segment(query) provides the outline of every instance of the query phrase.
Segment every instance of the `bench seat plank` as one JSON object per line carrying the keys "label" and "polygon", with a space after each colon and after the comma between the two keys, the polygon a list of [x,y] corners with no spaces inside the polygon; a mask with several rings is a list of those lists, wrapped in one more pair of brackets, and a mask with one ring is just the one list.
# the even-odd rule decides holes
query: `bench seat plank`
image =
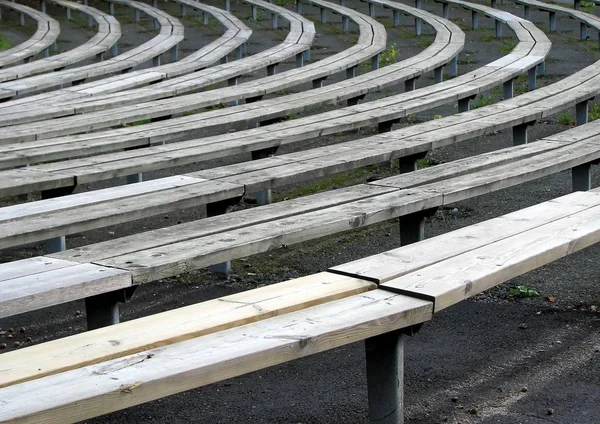
{"label": "bench seat plank", "polygon": [[452,258],[384,283],[379,287],[434,301],[436,312],[496,285],[587,247],[600,241],[600,206],[596,206],[519,234],[504,239],[464,254]]}
{"label": "bench seat plank", "polygon": [[[432,303],[380,290],[372,290],[367,293],[357,295],[265,320],[102,363],[3,388],[0,400],[0,422],[15,420],[26,423],[75,422],[243,374],[403,328],[430,320],[432,316]],[[41,400],[31,403],[31,397]],[[73,391],[74,381],[78,389]]]}
{"label": "bench seat plank", "polygon": [[113,290],[129,287],[133,284],[128,272],[121,270],[90,264],[71,263],[70,266],[63,266],[62,262],[58,267],[45,272],[39,272],[31,274],[26,269],[22,271],[24,275],[0,281],[0,318],[12,315],[87,297]]}
{"label": "bench seat plank", "polygon": [[375,284],[364,280],[324,272],[252,290],[149,316],[141,320],[132,320],[121,324],[79,334],[4,354],[2,358],[4,365],[0,371],[0,388],[49,375],[105,361],[235,327],[358,294],[376,288]]}
{"label": "bench seat plank", "polygon": [[329,271],[358,278],[362,278],[381,284],[397,279],[407,274],[413,273],[431,265],[446,260],[518,234],[531,230],[570,216],[600,206],[600,193],[584,192],[576,192],[569,195],[558,198],[489,220],[466,227],[412,244],[330,268]]}

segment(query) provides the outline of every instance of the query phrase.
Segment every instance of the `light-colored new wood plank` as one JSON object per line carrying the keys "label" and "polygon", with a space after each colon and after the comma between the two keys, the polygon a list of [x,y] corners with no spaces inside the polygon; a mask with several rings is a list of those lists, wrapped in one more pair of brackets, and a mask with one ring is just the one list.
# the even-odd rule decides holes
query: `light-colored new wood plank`
{"label": "light-colored new wood plank", "polygon": [[389,281],[459,255],[501,240],[598,206],[600,201],[600,193],[582,192],[577,192],[553,200],[441,235],[423,241],[334,267],[330,271],[382,283]]}
{"label": "light-colored new wood plank", "polygon": [[593,207],[552,222],[443,261],[384,283],[380,287],[404,293],[434,301],[436,312],[489,288],[587,247],[600,241],[600,207]]}
{"label": "light-colored new wood plank", "polygon": [[350,296],[377,288],[375,284],[354,278],[327,273],[320,273],[224,297],[100,329],[79,334],[2,355],[3,365],[0,374],[0,388],[49,375],[105,361],[235,327]]}
{"label": "light-colored new wood plank", "polygon": [[[92,366],[70,371],[2,389],[0,416],[1,422],[19,419],[22,423],[74,422],[159,398],[330,349],[429,320],[432,315],[432,303],[379,290],[369,292],[273,318]],[[31,397],[45,401],[30,402]],[[73,390],[73,383],[77,382],[77,390]]]}

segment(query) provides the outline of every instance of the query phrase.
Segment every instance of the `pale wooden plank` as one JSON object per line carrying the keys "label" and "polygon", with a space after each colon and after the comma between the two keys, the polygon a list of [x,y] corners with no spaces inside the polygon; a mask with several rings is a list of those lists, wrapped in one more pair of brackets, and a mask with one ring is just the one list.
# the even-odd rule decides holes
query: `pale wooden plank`
{"label": "pale wooden plank", "polygon": [[294,215],[255,226],[226,231],[204,238],[190,238],[188,233],[180,235],[187,240],[155,247],[93,262],[100,265],[130,270],[136,283],[143,283],[179,274],[228,260],[248,256],[284,245],[289,245],[361,227],[440,205],[442,201],[442,196],[428,191],[405,190],[396,192],[323,209],[303,214],[301,220]]}
{"label": "pale wooden plank", "polygon": [[0,282],[11,280],[18,277],[32,276],[32,275],[44,273],[48,271],[64,268],[76,265],[79,263],[49,257],[41,256],[0,264]]}
{"label": "pale wooden plank", "polygon": [[337,190],[334,197],[329,193],[321,193],[311,196],[310,203],[303,198],[294,199],[261,207],[259,215],[254,209],[249,209],[162,229],[158,229],[151,233],[145,233],[149,237],[139,236],[130,236],[52,254],[52,257],[84,263],[98,261],[110,257],[173,243],[184,240],[203,237],[229,230],[241,229],[255,225],[286,217],[294,216],[332,206],[370,198],[385,193],[392,193],[398,190],[393,188],[369,186],[365,184]]}
{"label": "pale wooden plank", "polygon": [[415,243],[331,268],[329,271],[359,278],[364,278],[381,284],[456,256],[521,233],[598,206],[600,201],[600,193],[582,192],[578,192],[565,196],[486,221]]}
{"label": "pale wooden plank", "polygon": [[600,241],[600,207],[594,207],[527,231],[443,261],[384,283],[380,287],[404,293],[434,301],[436,312],[489,288],[587,247]]}
{"label": "pale wooden plank", "polygon": [[4,317],[91,296],[109,291],[130,287],[132,283],[129,273],[125,271],[89,264],[79,264],[67,267],[5,280],[0,282],[0,317]]}
{"label": "pale wooden plank", "polygon": [[327,273],[320,273],[212,300],[93,331],[86,332],[6,354],[2,357],[4,365],[0,371],[0,388],[97,363],[216,332],[340,299],[377,288],[375,284],[354,278]]}
{"label": "pale wooden plank", "polygon": [[[432,315],[432,303],[379,290],[373,290],[368,293],[354,296],[273,318],[92,366],[70,371],[2,389],[0,420],[5,421],[18,419],[22,422],[74,422],[232,377],[351,343],[429,320]],[[48,401],[30,403],[31,397]],[[74,381],[78,382],[76,390],[72,390]]]}

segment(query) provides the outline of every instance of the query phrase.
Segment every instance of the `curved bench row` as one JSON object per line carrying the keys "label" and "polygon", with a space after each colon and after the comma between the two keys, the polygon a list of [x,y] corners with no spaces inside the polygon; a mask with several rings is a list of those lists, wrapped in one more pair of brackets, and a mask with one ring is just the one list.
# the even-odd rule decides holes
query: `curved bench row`
{"label": "curved bench row", "polygon": [[[145,101],[170,97],[190,91],[194,91],[215,83],[225,81],[234,86],[239,76],[246,73],[266,68],[269,75],[274,75],[277,65],[281,62],[295,56],[298,66],[303,66],[303,56],[308,52],[316,34],[313,23],[285,9],[261,0],[249,2],[256,7],[260,7],[282,17],[290,22],[290,32],[282,43],[269,49],[230,64],[218,65],[206,70],[180,76],[164,82],[155,84],[151,87],[130,90],[126,93],[113,93],[109,95],[96,95],[103,92],[96,83],[77,89],[63,90],[55,96],[47,94],[17,100],[0,106],[0,110],[5,113],[2,122],[19,122],[66,115],[127,105],[135,105]],[[258,95],[264,93],[260,84],[255,83],[249,91]],[[315,68],[311,66],[306,71]]]}
{"label": "curved bench row", "polygon": [[61,30],[58,22],[47,15],[29,7],[5,0],[0,0],[0,18],[1,16],[1,7],[13,9],[19,12],[20,16],[21,25],[24,25],[24,16],[28,15],[37,22],[37,30],[28,40],[14,47],[0,53],[0,68],[22,60],[28,62],[39,52],[44,51],[44,56],[48,58],[49,54],[48,48],[55,43]]}
{"label": "curved bench row", "polygon": [[[481,91],[499,83],[508,76],[516,77],[522,71],[514,66],[514,62],[502,59],[485,67],[489,72],[476,72],[424,89],[332,112],[236,133],[183,142],[159,147],[153,147],[135,152],[118,153],[54,164],[40,166],[39,171],[52,169],[63,176],[71,169],[78,174],[78,178],[87,178],[79,172],[86,168],[91,170],[90,174],[104,167],[117,175],[124,175],[117,171],[120,165],[126,169],[132,169],[134,159],[139,167],[145,160],[148,166],[141,166],[141,170],[156,169],[169,163],[188,163],[249,150],[253,151],[351,129],[364,125],[382,124],[381,129],[386,131],[395,120],[410,113],[463,98],[467,99]],[[125,141],[127,147],[132,142],[149,144],[160,140],[163,134],[176,134],[177,128],[173,125],[169,131],[117,130],[111,138],[103,137],[102,133],[29,143],[5,146],[0,161],[1,167],[17,166],[44,157],[47,161],[73,155],[113,150]],[[527,60],[523,66],[534,65],[541,59],[537,56]],[[508,75],[495,64],[508,61]],[[545,50],[550,45],[540,42]],[[478,80],[475,75],[488,76]],[[144,140],[134,138],[143,134]],[[13,171],[26,175],[26,171]],[[135,136],[124,136],[126,132],[131,134]],[[369,75],[364,76],[365,81],[369,79]],[[421,97],[422,92],[429,95]],[[150,124],[155,128],[159,124]]]}
{"label": "curved bench row", "polygon": [[[5,366],[0,382],[2,397],[6,402],[0,414],[0,420],[43,420],[47,421],[82,420],[106,413],[364,339],[366,344],[367,379],[371,423],[383,416],[403,422],[402,386],[404,334],[414,334],[417,325],[432,318],[435,313],[489,288],[596,243],[600,240],[600,195],[593,192],[576,193],[424,241],[336,267],[324,272],[162,313],[4,354]],[[37,402],[33,408],[27,398],[32,395],[48,402]],[[56,388],[62,388],[60,397],[55,396]],[[385,378],[386,373],[398,378]],[[74,390],[73,380],[79,383]]]}
{"label": "curved bench row", "polygon": [[34,92],[68,83],[78,84],[88,78],[100,76],[120,71],[127,71],[136,66],[152,59],[154,64],[159,65],[161,55],[170,49],[175,59],[177,55],[177,45],[183,38],[183,25],[175,18],[143,3],[131,0],[110,0],[111,11],[115,3],[122,4],[144,12],[160,22],[160,33],[152,39],[137,47],[103,62],[31,77],[0,84],[0,99],[5,99],[24,94]]}
{"label": "curved bench row", "polygon": [[[59,71],[72,64],[94,57],[101,60],[104,53],[116,45],[117,41],[121,35],[121,27],[117,20],[113,17],[94,8],[70,1],[62,0],[51,0],[56,4],[66,8],[69,19],[71,10],[75,10],[91,17],[97,22],[98,27],[96,35],[83,44],[75,48],[51,57],[35,61],[31,63],[11,67],[7,69],[0,70],[0,82],[11,81],[50,71]],[[10,85],[0,84],[0,90],[12,90]]]}

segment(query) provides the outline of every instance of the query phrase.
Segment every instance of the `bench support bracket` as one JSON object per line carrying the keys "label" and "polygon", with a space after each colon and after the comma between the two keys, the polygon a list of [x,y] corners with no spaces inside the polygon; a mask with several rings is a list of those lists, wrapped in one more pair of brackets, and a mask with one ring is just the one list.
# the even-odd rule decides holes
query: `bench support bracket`
{"label": "bench support bracket", "polygon": [[87,327],[88,331],[119,323],[119,303],[124,303],[130,300],[137,286],[133,286],[129,288],[118,290],[89,297],[85,299],[85,303],[87,319]]}
{"label": "bench support bracket", "polygon": [[404,346],[404,341],[407,336],[398,330],[370,338],[365,340],[365,352],[366,356],[369,414],[371,423],[386,424],[400,424],[404,422],[403,374]]}
{"label": "bench support bracket", "polygon": [[588,123],[588,106],[589,100],[585,100],[576,104],[576,125],[583,125],[587,123]]}
{"label": "bench support bracket", "polygon": [[533,125],[536,122],[534,121],[520,124],[513,126],[513,145],[520,145],[528,143],[528,138],[527,131],[529,126]]}
{"label": "bench support bracket", "polygon": [[475,95],[467,97],[458,100],[458,112],[460,113],[465,112],[470,110],[470,103],[475,97]]}
{"label": "bench support bracket", "polygon": [[591,189],[591,163],[587,163],[585,164],[579,165],[572,168],[572,187],[573,191],[587,191]]}
{"label": "bench support bracket", "polygon": [[[47,254],[54,253],[66,250],[66,240],[65,236],[60,236],[47,240],[45,243],[45,251]],[[63,187],[49,190],[41,191],[41,196],[42,200],[55,198],[64,196],[69,195],[74,192],[75,186],[68,187]]]}
{"label": "bench support bracket", "polygon": [[[206,211],[207,217],[211,217],[225,214],[228,208],[237,204],[242,198],[234,198],[226,199],[211,203],[206,204]],[[208,268],[210,272],[227,277],[231,272],[231,264],[230,260],[225,262],[212,265]]]}

